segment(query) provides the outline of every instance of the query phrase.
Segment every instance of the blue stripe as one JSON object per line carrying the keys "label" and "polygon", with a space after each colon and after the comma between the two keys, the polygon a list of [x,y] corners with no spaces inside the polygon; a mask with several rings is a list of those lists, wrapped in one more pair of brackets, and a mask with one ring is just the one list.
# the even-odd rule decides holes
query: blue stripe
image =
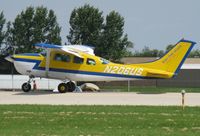
{"label": "blue stripe", "polygon": [[34,60],[30,59],[18,58],[14,58],[15,61],[30,62],[34,63],[41,62],[40,60]]}
{"label": "blue stripe", "polygon": [[36,53],[24,53],[22,54],[18,54],[16,55],[25,56],[40,56],[40,54]]}
{"label": "blue stripe", "polygon": [[[131,78],[146,79],[158,79],[155,77],[147,77],[132,75],[115,74],[109,73],[93,72],[87,71],[75,70],[63,69],[53,68],[49,68],[49,71],[58,72],[68,73],[77,74],[91,75],[98,76],[116,77],[123,78]],[[28,62],[36,63],[34,67],[33,68],[33,69],[40,70],[45,70],[45,67],[39,67],[39,64],[42,62],[39,60],[24,59],[20,58],[15,58],[15,61]]]}

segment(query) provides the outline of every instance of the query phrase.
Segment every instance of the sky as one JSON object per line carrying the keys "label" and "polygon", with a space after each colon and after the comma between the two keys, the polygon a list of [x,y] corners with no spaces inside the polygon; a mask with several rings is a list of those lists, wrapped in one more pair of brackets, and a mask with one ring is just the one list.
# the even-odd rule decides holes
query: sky
{"label": "sky", "polygon": [[69,21],[70,15],[73,9],[83,6],[85,4],[89,4],[97,8],[103,12],[104,18],[110,12],[114,10],[120,13],[125,19],[124,32],[128,34],[129,40],[134,43],[134,50],[142,50],[146,45],[151,49],[160,49],[164,50],[167,45],[176,43],[182,38],[193,41],[197,42],[196,49],[200,49],[199,45],[200,43],[200,0],[0,0],[0,12],[3,11],[7,21],[14,21],[15,17],[23,10],[24,10],[29,6],[43,6],[54,10],[57,16],[58,23],[62,28],[61,36],[62,38],[62,43],[67,42],[66,36],[69,32]]}

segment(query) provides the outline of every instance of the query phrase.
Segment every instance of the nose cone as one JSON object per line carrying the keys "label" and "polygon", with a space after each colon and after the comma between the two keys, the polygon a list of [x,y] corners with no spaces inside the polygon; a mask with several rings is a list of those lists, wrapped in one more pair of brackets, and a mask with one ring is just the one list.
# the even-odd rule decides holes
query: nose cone
{"label": "nose cone", "polygon": [[14,61],[14,59],[12,55],[5,57],[6,60],[13,63]]}

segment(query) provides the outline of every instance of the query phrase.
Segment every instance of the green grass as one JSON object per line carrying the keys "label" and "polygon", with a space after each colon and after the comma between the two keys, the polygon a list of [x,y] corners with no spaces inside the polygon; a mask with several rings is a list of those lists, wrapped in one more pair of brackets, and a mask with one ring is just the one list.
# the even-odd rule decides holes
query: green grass
{"label": "green grass", "polygon": [[[189,88],[185,87],[187,88],[179,87],[157,87],[153,86],[141,87],[137,87],[133,86],[135,87],[130,87],[130,90],[129,91],[132,92],[147,93],[159,93],[174,92],[181,92],[181,90],[185,90],[187,92],[193,92],[200,93],[200,88]],[[101,90],[106,91],[122,92],[128,92],[128,88],[127,86],[100,86]]]}
{"label": "green grass", "polygon": [[138,136],[200,136],[200,107],[188,107],[184,110],[181,109],[181,107],[168,107],[124,106],[60,106],[18,105],[0,105],[0,135],[3,136],[21,136],[25,135],[42,136],[50,135],[55,136],[57,135],[70,136],[127,136],[131,135]]}

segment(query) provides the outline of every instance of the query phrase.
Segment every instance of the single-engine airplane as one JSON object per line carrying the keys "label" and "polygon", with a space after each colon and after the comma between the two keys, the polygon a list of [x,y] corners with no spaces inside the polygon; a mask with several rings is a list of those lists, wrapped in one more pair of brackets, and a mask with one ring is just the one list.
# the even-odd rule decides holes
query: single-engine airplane
{"label": "single-engine airplane", "polygon": [[[161,58],[151,62],[135,64],[119,64],[113,63],[103,58],[94,55],[94,49],[88,46],[80,45],[70,45],[62,46],[50,44],[40,43],[35,45],[36,47],[45,49],[46,53],[30,53],[18,54],[6,57],[6,59],[14,63],[16,70],[20,73],[24,75],[29,75],[29,80],[22,85],[22,89],[25,93],[31,90],[31,83],[35,77],[57,79],[64,81],[58,85],[58,90],[60,93],[71,92],[75,90],[76,86],[73,81],[112,81],[133,80],[134,78],[143,79],[149,79],[160,78],[164,79],[171,78],[177,75],[181,67],[192,48],[196,44],[195,42],[182,39],[168,52]],[[67,83],[66,80],[70,80]]]}

